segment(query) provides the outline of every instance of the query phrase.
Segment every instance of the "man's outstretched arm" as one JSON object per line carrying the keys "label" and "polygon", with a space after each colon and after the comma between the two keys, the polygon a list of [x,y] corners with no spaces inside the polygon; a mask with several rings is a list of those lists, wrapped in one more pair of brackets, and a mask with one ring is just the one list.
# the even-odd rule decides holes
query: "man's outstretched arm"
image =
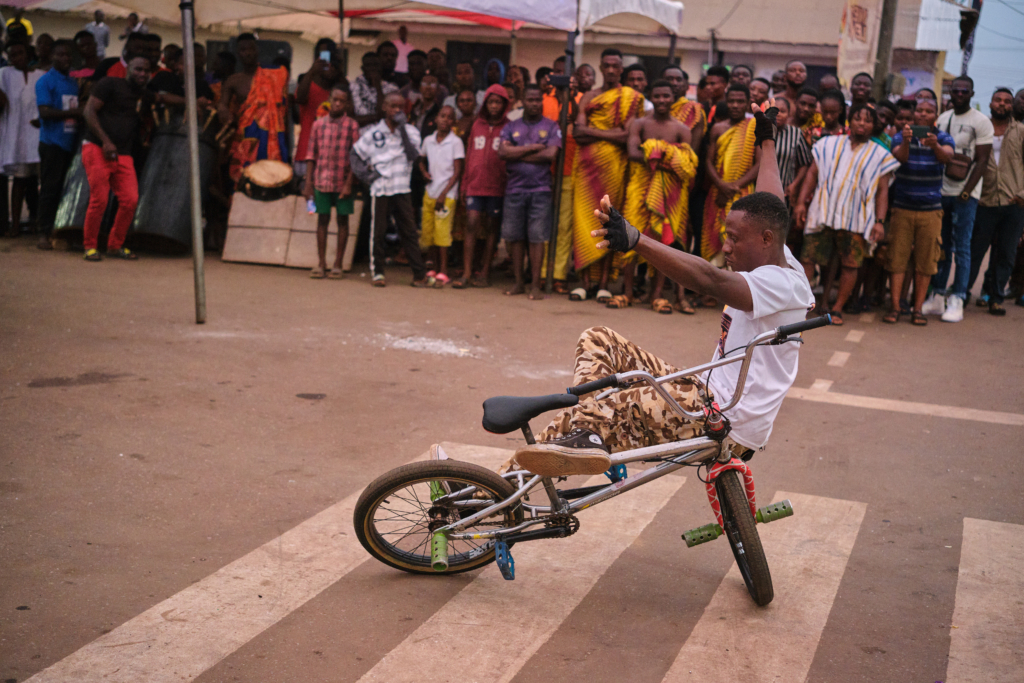
{"label": "man's outstretched arm", "polygon": [[[761,154],[755,190],[759,192],[767,192],[775,195],[785,201],[785,192],[781,180],[776,153],[774,122],[769,119],[762,113],[757,105],[751,105],[755,118],[755,135],[761,142]],[[769,106],[774,106],[774,100],[769,100]],[[762,140],[762,135],[766,136]]]}

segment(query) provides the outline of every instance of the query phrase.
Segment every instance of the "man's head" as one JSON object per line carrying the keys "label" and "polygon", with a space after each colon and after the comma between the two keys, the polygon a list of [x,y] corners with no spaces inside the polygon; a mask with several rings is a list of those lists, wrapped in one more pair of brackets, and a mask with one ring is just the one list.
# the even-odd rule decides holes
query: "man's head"
{"label": "man's head", "polygon": [[336,86],[332,88],[330,95],[329,114],[332,118],[339,118],[347,113],[349,109],[350,96],[348,90],[341,86]]}
{"label": "man's head", "polygon": [[177,71],[179,64],[182,60],[183,54],[183,50],[175,44],[169,44],[162,50],[162,60],[165,68],[171,71]]}
{"label": "man's head", "polygon": [[128,65],[128,79],[132,85],[141,88],[145,86],[149,79],[152,67],[150,61],[145,57],[140,56],[132,59]]}
{"label": "man's head", "polygon": [[851,103],[867,102],[871,96],[873,85],[873,80],[872,76],[865,72],[860,72],[853,77],[850,84]]}
{"label": "man's head", "polygon": [[846,123],[846,106],[845,99],[841,91],[833,89],[822,93],[819,100],[821,115],[827,129],[831,130]]}
{"label": "man's head", "polygon": [[503,83],[504,79],[504,75],[505,69],[503,64],[500,60],[493,58],[486,63],[485,75],[487,86]]}
{"label": "man's head", "polygon": [[388,94],[385,98],[383,106],[383,112],[388,123],[395,123],[396,117],[400,114],[404,114],[405,108],[405,99],[399,92],[393,92]]}
{"label": "man's head", "polygon": [[818,99],[818,92],[812,88],[802,88],[799,92],[794,110],[791,113],[792,118],[791,125],[801,126],[809,120],[813,116],[817,109]]}
{"label": "man's head", "polygon": [[197,42],[194,45],[194,64],[197,73],[201,74],[205,72],[206,63],[207,61],[207,54],[205,46],[201,43]]}
{"label": "man's head", "polygon": [[522,96],[524,86],[527,84],[523,76],[523,71],[517,66],[510,66],[508,73],[508,82],[511,83],[520,97]]}
{"label": "man's head", "polygon": [[97,44],[92,33],[83,30],[75,34],[74,41],[75,48],[85,61],[89,62],[97,56]]}
{"label": "man's head", "polygon": [[993,121],[1004,122],[1008,120],[1012,116],[1013,110],[1013,93],[1007,88],[999,88],[993,93],[990,104],[991,117]]}
{"label": "man's head", "polygon": [[462,61],[457,64],[455,74],[456,84],[460,89],[469,88],[474,88],[476,78],[473,63],[469,61]]}
{"label": "man's head", "polygon": [[445,52],[439,48],[431,48],[427,54],[427,69],[437,74],[442,68],[446,68],[447,64],[447,56]]}
{"label": "man's head", "polygon": [[446,134],[451,130],[454,125],[456,117],[455,110],[449,105],[443,105],[434,119],[438,132],[442,134]]}
{"label": "man's head", "polygon": [[363,54],[361,61],[361,70],[365,79],[371,81],[381,76],[381,61],[379,55],[374,52],[367,52]]}
{"label": "man's head", "polygon": [[161,46],[162,38],[157,34],[154,33],[145,34],[141,46],[143,56],[147,57],[150,63],[151,67],[155,68],[161,57]]}
{"label": "man's head", "polygon": [[313,59],[315,60],[320,58],[320,53],[326,51],[333,55],[337,47],[335,42],[329,38],[320,38],[316,43],[313,50]]}
{"label": "man's head", "polygon": [[730,73],[730,84],[736,84],[743,85],[748,87],[753,79],[753,72],[752,68],[746,65],[741,64],[733,67]]}
{"label": "man's head", "polygon": [[729,119],[734,124],[743,121],[750,110],[750,92],[746,85],[734,84],[729,86],[726,96],[726,103],[728,110]]}
{"label": "man's head", "polygon": [[779,110],[776,119],[777,126],[784,126],[788,124],[790,119],[792,106],[787,98],[781,95],[776,95],[774,99],[775,105]]}
{"label": "man's head", "polygon": [[768,80],[760,77],[752,79],[749,85],[752,101],[759,106],[768,100],[771,87]]}
{"label": "man's head", "polygon": [[421,79],[428,69],[427,64],[427,54],[421,50],[412,50],[407,57],[408,74],[409,78],[415,83]]}
{"label": "man's head", "polygon": [[474,90],[468,88],[460,91],[457,96],[456,101],[456,105],[460,113],[465,117],[472,117],[476,109],[476,98]]}
{"label": "man's head", "polygon": [[879,135],[886,132],[888,128],[892,126],[894,122],[896,114],[896,108],[894,104],[887,100],[882,100],[875,105],[877,117],[879,122],[875,129],[873,135]]}
{"label": "man's head", "polygon": [[967,76],[959,76],[952,81],[950,88],[950,99],[953,105],[954,111],[958,113],[963,113],[966,109],[970,108],[970,101],[974,94],[974,84],[972,79]]}
{"label": "man's head", "polygon": [[14,68],[21,71],[25,71],[28,67],[29,57],[28,47],[24,42],[19,41],[8,43],[6,50],[7,52],[7,59]]}
{"label": "man's head", "polygon": [[668,65],[662,71],[661,78],[669,82],[673,89],[674,97],[677,99],[686,95],[689,87],[688,74],[678,66],[672,65]]}
{"label": "man's head", "polygon": [[703,77],[699,79],[697,86],[696,93],[697,100],[702,104],[711,104],[712,102],[709,96],[708,91],[707,79]]}
{"label": "man's head", "polygon": [[51,60],[54,46],[54,39],[50,34],[46,33],[38,34],[35,40],[35,46],[36,52],[39,62],[46,63]]}
{"label": "man's head", "polygon": [[734,272],[749,272],[761,266],[777,263],[783,252],[790,221],[789,213],[783,200],[769,192],[755,192],[735,201],[725,221],[726,238],[723,247],[726,263]]}
{"label": "man's head", "polygon": [[130,12],[127,18],[127,23],[129,28],[133,28],[138,25],[139,21],[139,17],[136,12]]}
{"label": "man's head", "polygon": [[877,115],[874,106],[866,103],[859,103],[851,107],[849,123],[849,135],[852,141],[857,142],[865,142],[871,137],[878,122]]}
{"label": "man's head", "polygon": [[922,88],[915,92],[914,97],[915,100],[927,99],[931,100],[938,101],[938,98],[934,90],[927,88]]}
{"label": "man's head", "polygon": [[581,64],[576,71],[577,84],[579,92],[588,92],[596,85],[596,73],[592,66],[588,64]]}
{"label": "man's head", "polygon": [[716,103],[725,97],[726,90],[729,79],[729,72],[726,67],[719,65],[715,65],[708,68],[705,78],[707,90],[707,96],[711,102]]}
{"label": "man's head", "polygon": [[408,43],[408,30],[406,26],[403,25],[399,27],[398,32],[399,40],[404,43]]}
{"label": "man's head", "polygon": [[650,99],[653,105],[656,116],[662,117],[670,115],[672,104],[676,101],[675,91],[671,83],[665,79],[657,79],[652,84],[650,88]]}
{"label": "man's head", "polygon": [[549,92],[551,89],[549,77],[552,72],[550,67],[543,66],[537,69],[535,73],[535,78],[536,84],[540,86],[544,92]]}
{"label": "man's head", "polygon": [[556,58],[553,63],[553,73],[556,75],[564,75],[565,71],[566,59],[564,55]]}
{"label": "man's head", "polygon": [[94,13],[94,20],[96,24],[101,24],[104,22],[105,18],[104,12],[101,10],[96,10]]}
{"label": "man's head", "polygon": [[255,36],[251,33],[242,33],[236,40],[236,51],[239,59],[244,69],[253,69],[258,67],[259,54],[257,42]]}
{"label": "man's head", "polygon": [[647,78],[646,71],[641,64],[633,64],[626,68],[623,73],[623,84],[631,88],[636,91],[641,93],[645,92],[647,85]]}
{"label": "man's head", "polygon": [[237,65],[237,59],[233,53],[226,51],[222,51],[215,56],[213,67],[213,74],[215,78],[222,81],[235,72]]}
{"label": "man's head", "polygon": [[377,53],[380,59],[383,74],[389,74],[393,73],[398,59],[398,50],[392,41],[385,41],[377,47]]}
{"label": "man's head", "polygon": [[896,104],[896,113],[894,119],[894,124],[897,131],[902,131],[903,127],[907,125],[912,125],[914,120],[916,108],[916,100],[912,99],[901,99]]}
{"label": "man's head", "polygon": [[798,60],[791,60],[786,64],[785,71],[785,80],[788,88],[798,91],[803,87],[807,79],[807,69],[804,63]]}
{"label": "man's head", "polygon": [[484,107],[488,120],[493,122],[497,122],[501,120],[507,107],[507,99],[499,95],[492,93],[487,96],[484,103]]}
{"label": "man's head", "polygon": [[1017,91],[1014,97],[1013,108],[1013,117],[1019,121],[1024,121],[1024,88]]}
{"label": "man's head", "polygon": [[916,104],[914,115],[914,125],[934,127],[936,121],[938,116],[938,104],[933,100],[918,100]]}
{"label": "man's head", "polygon": [[133,32],[127,36],[123,50],[122,55],[126,62],[137,56],[146,54],[145,38],[146,34],[138,32]]}
{"label": "man's head", "polygon": [[786,70],[777,70],[772,74],[771,81],[771,85],[773,94],[783,93],[786,89]]}
{"label": "man's head", "polygon": [[61,39],[56,41],[53,48],[52,57],[53,67],[59,72],[66,75],[69,71],[71,66],[74,47],[73,41],[66,39]]}
{"label": "man's head", "polygon": [[819,80],[818,89],[822,92],[829,90],[839,89],[839,80],[834,74],[824,74]]}
{"label": "man's head", "polygon": [[614,48],[608,48],[601,52],[600,70],[603,80],[603,86],[606,88],[612,88],[620,85],[623,68],[621,51]]}
{"label": "man's head", "polygon": [[543,94],[540,86],[533,84],[525,86],[523,95],[524,117],[532,121],[537,119],[542,115],[543,105]]}
{"label": "man's head", "polygon": [[436,76],[428,72],[423,75],[420,81],[419,93],[423,101],[433,103],[437,97],[439,88],[439,80]]}

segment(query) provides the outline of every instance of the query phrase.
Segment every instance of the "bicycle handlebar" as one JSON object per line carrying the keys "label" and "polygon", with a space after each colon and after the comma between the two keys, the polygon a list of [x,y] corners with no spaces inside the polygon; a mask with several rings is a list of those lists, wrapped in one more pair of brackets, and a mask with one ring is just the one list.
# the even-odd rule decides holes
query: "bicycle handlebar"
{"label": "bicycle handlebar", "polygon": [[826,315],[787,325],[781,326],[777,329],[776,339],[781,340],[791,335],[830,325],[832,324],[832,319],[830,313]]}
{"label": "bicycle handlebar", "polygon": [[601,390],[607,388],[618,386],[618,376],[613,374],[609,376],[566,389],[567,393],[579,396],[592,392]]}

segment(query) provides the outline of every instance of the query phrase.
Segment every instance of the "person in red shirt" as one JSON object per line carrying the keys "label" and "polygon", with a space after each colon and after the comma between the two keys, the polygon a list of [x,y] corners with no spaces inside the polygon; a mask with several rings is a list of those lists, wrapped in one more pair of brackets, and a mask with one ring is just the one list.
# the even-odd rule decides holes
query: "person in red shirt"
{"label": "person in red shirt", "polygon": [[[299,114],[300,132],[294,155],[296,175],[305,176],[306,164],[312,157],[309,141],[313,125],[317,118],[318,109],[330,100],[332,89],[336,86],[345,84],[345,77],[340,73],[336,52],[336,46],[333,40],[324,38],[317,41],[314,50],[314,61],[310,69],[300,77],[295,94],[295,100],[299,105]],[[326,52],[329,57],[326,61],[322,58]]]}
{"label": "person in red shirt", "polygon": [[[461,191],[466,203],[468,222],[464,235],[464,270],[462,276],[451,284],[455,288],[464,289],[468,282],[475,287],[489,287],[489,268],[500,228],[506,181],[505,163],[498,155],[501,133],[507,121],[508,94],[503,85],[493,84],[487,89],[481,113],[472,126],[466,147],[465,178]],[[487,220],[487,238],[480,272],[472,277],[476,239],[486,218]]]}

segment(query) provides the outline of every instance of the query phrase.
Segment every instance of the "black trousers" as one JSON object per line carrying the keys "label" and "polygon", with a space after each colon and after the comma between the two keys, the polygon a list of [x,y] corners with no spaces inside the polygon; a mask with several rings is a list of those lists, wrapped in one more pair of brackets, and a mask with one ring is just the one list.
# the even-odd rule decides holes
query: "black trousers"
{"label": "black trousers", "polygon": [[39,142],[40,166],[40,197],[38,213],[39,229],[40,233],[48,237],[52,234],[67,172],[74,157],[74,152],[65,150],[61,146]]}
{"label": "black trousers", "polygon": [[375,197],[372,204],[371,235],[371,253],[370,266],[372,275],[383,275],[386,256],[385,247],[385,236],[389,214],[394,216],[401,244],[406,254],[415,279],[419,280],[425,277],[426,269],[421,252],[410,193]]}
{"label": "black trousers", "polygon": [[1005,206],[990,207],[978,206],[976,215],[971,247],[971,266],[968,291],[972,290],[980,269],[981,263],[987,250],[991,246],[988,269],[984,275],[982,293],[988,295],[992,301],[1003,303],[1006,285],[1014,269],[1014,262],[1024,226],[1024,207],[1012,204]]}

